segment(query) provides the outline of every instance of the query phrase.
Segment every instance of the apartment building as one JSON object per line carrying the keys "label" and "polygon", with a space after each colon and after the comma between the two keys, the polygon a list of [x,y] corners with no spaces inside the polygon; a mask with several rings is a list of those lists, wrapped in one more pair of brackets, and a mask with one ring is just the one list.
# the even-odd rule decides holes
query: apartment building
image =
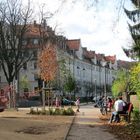
{"label": "apartment building", "polygon": [[[52,41],[56,44],[58,53],[58,58],[61,59],[61,58],[65,59],[67,69],[69,69],[74,78],[76,82],[76,87],[77,87],[75,91],[77,96],[85,97],[86,96],[94,96],[101,95],[105,93],[109,94],[111,91],[110,89],[113,81],[116,77],[117,67],[117,63],[116,56],[106,56],[103,54],[96,54],[95,51],[90,51],[86,49],[88,48],[82,47],[82,43],[80,39],[67,39],[66,37],[62,36],[55,35],[55,33],[52,29],[52,28],[46,25],[45,21],[41,26],[35,22],[27,27],[29,28],[29,29],[25,36],[25,37],[22,43],[23,46],[28,48],[29,49],[28,53],[24,54],[26,58],[29,54],[32,54],[32,58],[27,62],[19,72],[18,75],[18,93],[23,94],[25,87],[27,88],[30,93],[34,93],[39,86],[39,79],[38,72],[39,74],[38,61],[38,56],[41,50],[42,50],[42,46],[43,44],[41,42],[42,38],[39,27],[41,27],[41,31],[46,38],[47,39]],[[0,83],[1,87],[3,87],[7,85],[7,83],[3,72],[1,68],[0,69]],[[60,93],[59,88],[57,88],[57,93]],[[23,87],[24,84],[24,89]]]}

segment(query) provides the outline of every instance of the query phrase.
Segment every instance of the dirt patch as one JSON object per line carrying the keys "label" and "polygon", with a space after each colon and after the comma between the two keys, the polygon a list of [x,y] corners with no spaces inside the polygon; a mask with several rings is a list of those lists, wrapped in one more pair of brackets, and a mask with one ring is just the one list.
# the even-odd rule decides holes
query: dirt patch
{"label": "dirt patch", "polygon": [[5,111],[0,114],[0,135],[2,140],[6,140],[10,138],[10,140],[20,140],[18,139],[25,140],[47,140],[45,139],[52,140],[63,140],[68,131],[69,128],[74,117],[75,116],[58,116],[40,115],[29,115],[24,111],[14,112],[16,111]]}
{"label": "dirt patch", "polygon": [[31,134],[38,135],[47,133],[47,129],[46,131],[45,127],[41,127],[31,126],[32,127],[28,127],[21,130],[17,130],[14,132],[21,133]]}

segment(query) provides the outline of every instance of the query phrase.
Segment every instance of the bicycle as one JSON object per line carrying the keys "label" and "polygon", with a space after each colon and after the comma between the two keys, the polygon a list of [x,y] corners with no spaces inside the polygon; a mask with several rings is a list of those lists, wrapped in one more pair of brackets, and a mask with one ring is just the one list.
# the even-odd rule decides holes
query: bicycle
{"label": "bicycle", "polygon": [[100,107],[100,111],[102,115],[107,115],[107,106],[103,105]]}

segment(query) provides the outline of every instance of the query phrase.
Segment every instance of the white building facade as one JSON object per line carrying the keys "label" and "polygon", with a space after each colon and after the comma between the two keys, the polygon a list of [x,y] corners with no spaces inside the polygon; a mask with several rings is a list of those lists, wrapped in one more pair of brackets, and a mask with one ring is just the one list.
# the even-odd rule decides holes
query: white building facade
{"label": "white building facade", "polygon": [[[106,56],[102,54],[97,54],[93,51],[89,51],[85,48],[82,47],[81,40],[79,39],[69,40],[62,36],[56,36],[56,42],[58,49],[60,53],[56,53],[65,59],[67,69],[69,69],[74,78],[76,82],[76,87],[77,87],[74,92],[75,92],[76,96],[84,97],[87,96],[95,96],[102,95],[106,93],[109,95],[111,91],[111,86],[113,82],[113,81],[116,77],[117,69],[117,61],[115,56]],[[27,62],[19,72],[18,77],[18,92],[22,95],[24,91],[23,88],[27,88],[30,93],[35,93],[36,89],[38,89],[39,85],[38,76],[39,71],[38,64],[38,60],[37,58],[41,50],[38,39],[33,33],[28,40],[29,42],[33,44],[29,44],[32,46],[29,50],[29,52],[33,54],[33,56],[31,60]],[[0,87],[2,88],[8,85],[4,74],[1,67],[0,68]],[[26,40],[24,40],[23,45],[27,44]]]}

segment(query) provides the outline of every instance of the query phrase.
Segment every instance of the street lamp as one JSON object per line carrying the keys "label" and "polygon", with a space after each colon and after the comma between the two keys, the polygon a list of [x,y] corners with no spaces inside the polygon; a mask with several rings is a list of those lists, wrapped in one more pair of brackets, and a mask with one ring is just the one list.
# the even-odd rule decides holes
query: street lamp
{"label": "street lamp", "polygon": [[106,97],[107,96],[106,89],[106,66],[107,62],[105,61],[104,60],[101,64],[104,68],[104,96]]}
{"label": "street lamp", "polygon": [[92,63],[91,66],[91,80],[90,89],[90,93],[92,93],[91,97],[92,96],[93,98],[93,92],[92,88],[93,84],[92,86],[93,83],[92,76],[93,78],[92,73]]}
{"label": "street lamp", "polygon": [[85,68],[80,68],[78,65],[77,68],[79,71],[80,80],[81,86],[81,90],[83,94],[83,88],[84,82],[83,78],[85,77],[85,72],[84,74]]}
{"label": "street lamp", "polygon": [[95,101],[97,101],[97,97],[96,86],[96,78],[95,80]]}

